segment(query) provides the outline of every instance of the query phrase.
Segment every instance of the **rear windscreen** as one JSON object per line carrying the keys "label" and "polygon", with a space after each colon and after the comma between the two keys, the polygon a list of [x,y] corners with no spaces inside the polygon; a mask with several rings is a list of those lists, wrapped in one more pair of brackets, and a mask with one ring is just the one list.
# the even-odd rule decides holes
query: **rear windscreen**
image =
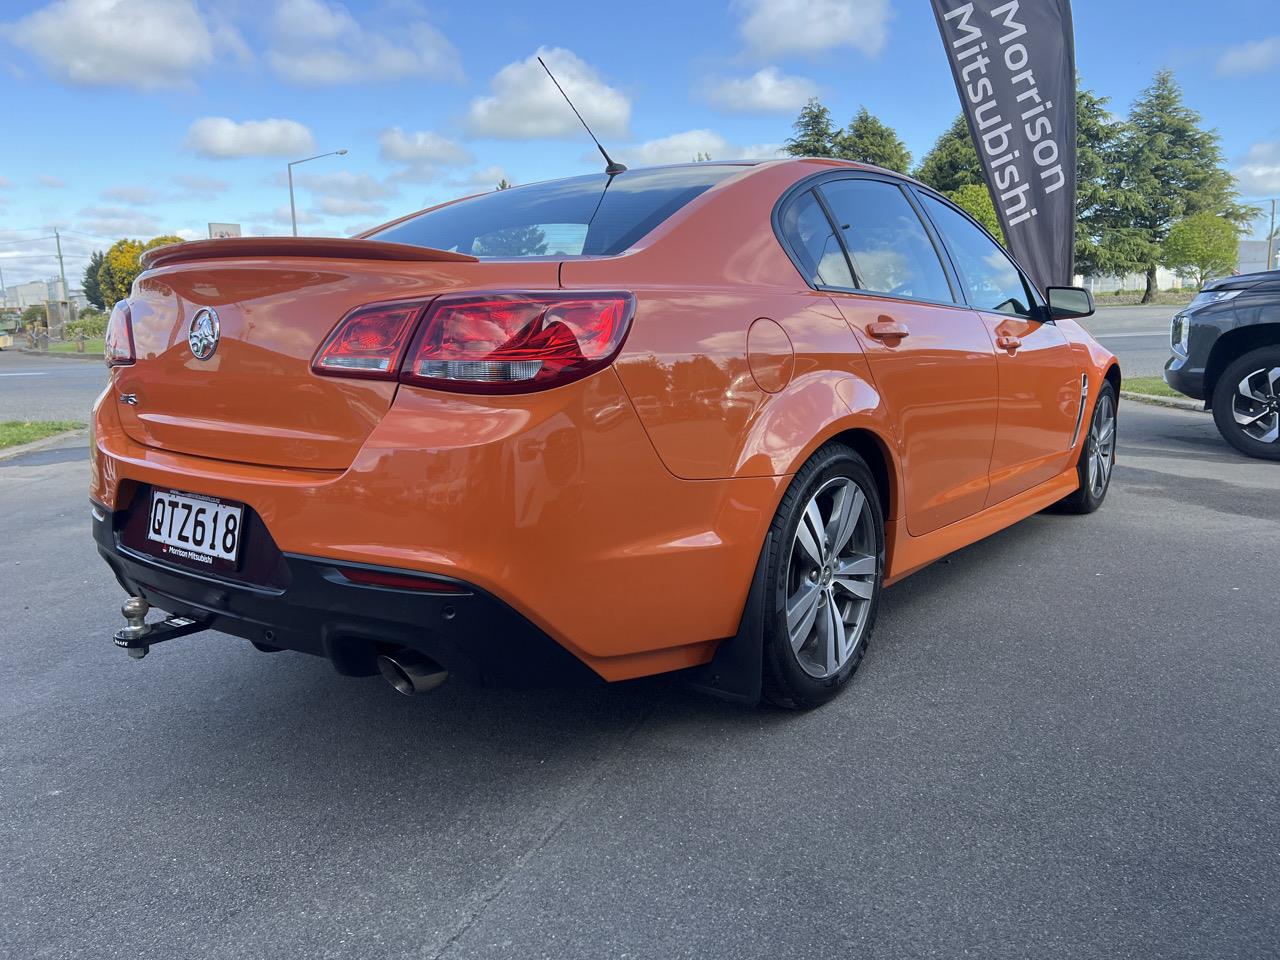
{"label": "rear windscreen", "polygon": [[369,235],[368,239],[409,244],[491,258],[594,255],[614,255],[629,248],[691,200],[726,178],[743,171],[742,165],[699,164],[624,172],[613,177],[597,174],[499,190],[438,208]]}

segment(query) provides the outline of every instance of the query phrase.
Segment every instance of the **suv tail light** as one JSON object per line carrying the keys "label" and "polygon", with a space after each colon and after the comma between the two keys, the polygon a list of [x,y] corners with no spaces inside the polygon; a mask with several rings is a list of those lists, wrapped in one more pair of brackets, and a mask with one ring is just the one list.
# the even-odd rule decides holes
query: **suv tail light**
{"label": "suv tail light", "polygon": [[616,357],[627,335],[636,306],[633,294],[621,292],[574,292],[570,293],[495,293],[440,296],[423,312],[423,301],[371,305],[353,311],[339,323],[318,352],[311,368],[318,374],[398,379],[405,383],[455,391],[485,393],[529,392],[571,382],[607,366]]}
{"label": "suv tail light", "polygon": [[313,360],[312,369],[317,373],[366,378],[395,379],[399,372],[401,356],[424,305],[424,300],[370,305],[352,310],[332,331]]}
{"label": "suv tail light", "polygon": [[136,357],[129,306],[127,300],[120,300],[114,306],[110,315],[105,335],[104,358],[109,367],[135,363]]}

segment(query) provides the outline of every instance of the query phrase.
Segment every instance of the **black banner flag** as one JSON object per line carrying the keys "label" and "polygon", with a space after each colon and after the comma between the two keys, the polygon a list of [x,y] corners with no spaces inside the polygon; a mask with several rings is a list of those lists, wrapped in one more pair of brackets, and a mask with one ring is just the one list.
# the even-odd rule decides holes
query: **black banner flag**
{"label": "black banner flag", "polygon": [[1040,287],[1072,284],[1076,185],[1076,114],[1074,44],[1070,0],[931,0],[968,123],[995,207],[1011,249]]}

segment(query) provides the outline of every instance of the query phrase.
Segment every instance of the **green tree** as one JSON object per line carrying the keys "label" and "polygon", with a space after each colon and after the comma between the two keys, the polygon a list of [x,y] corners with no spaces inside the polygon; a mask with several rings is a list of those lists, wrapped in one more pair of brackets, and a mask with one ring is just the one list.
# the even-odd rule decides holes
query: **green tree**
{"label": "green tree", "polygon": [[106,308],[98,278],[98,274],[104,261],[104,255],[102,251],[94,251],[91,256],[82,278],[82,288],[85,296],[89,303],[101,310]]}
{"label": "green tree", "polygon": [[874,165],[891,170],[906,173],[911,164],[911,155],[894,129],[869,112],[864,105],[846,129],[833,137],[835,154],[841,158]]}
{"label": "green tree", "polygon": [[512,185],[503,177],[499,182],[495,189],[498,191],[509,189]]}
{"label": "green tree", "polygon": [[971,184],[986,185],[976,151],[965,118],[962,114],[957,116],[951,125],[938,139],[922,160],[915,172],[917,178],[940,192],[947,194]]}
{"label": "green tree", "polygon": [[835,150],[836,129],[832,125],[830,111],[816,98],[810,98],[802,109],[793,126],[794,135],[785,142],[785,150],[792,156],[832,157],[836,155]]}
{"label": "green tree", "polygon": [[1172,226],[1163,246],[1163,263],[1182,277],[1194,280],[1199,288],[1211,277],[1227,274],[1236,267],[1239,247],[1238,241],[1239,231],[1236,225],[1226,218],[1209,213],[1198,213],[1185,218]]}
{"label": "green tree", "polygon": [[1089,276],[1110,276],[1130,271],[1138,244],[1130,216],[1130,203],[1122,187],[1123,173],[1120,151],[1128,126],[1123,120],[1114,119],[1107,108],[1108,100],[1079,85],[1077,91],[1077,188],[1075,256],[1077,272]]}
{"label": "green tree", "polygon": [[159,246],[183,242],[182,238],[172,235],[162,235],[145,242],[127,238],[116,241],[106,252],[98,273],[98,282],[103,303],[113,305],[118,301],[128,297],[134,281],[141,272],[140,258],[145,251]]}
{"label": "green tree", "polygon": [[991,195],[985,184],[966,184],[947,194],[953,202],[965,210],[987,229],[992,235],[1003,243],[1004,236]]}
{"label": "green tree", "polygon": [[1118,189],[1121,193],[1120,208],[1131,226],[1123,230],[1119,249],[1125,266],[1147,273],[1143,303],[1151,301],[1157,290],[1156,268],[1163,260],[1163,246],[1174,223],[1204,211],[1225,218],[1235,224],[1243,224],[1256,213],[1239,202],[1232,176],[1225,168],[1218,132],[1201,128],[1201,116],[1183,102],[1182,93],[1171,71],[1161,70],[1133,104],[1125,133],[1117,150]]}

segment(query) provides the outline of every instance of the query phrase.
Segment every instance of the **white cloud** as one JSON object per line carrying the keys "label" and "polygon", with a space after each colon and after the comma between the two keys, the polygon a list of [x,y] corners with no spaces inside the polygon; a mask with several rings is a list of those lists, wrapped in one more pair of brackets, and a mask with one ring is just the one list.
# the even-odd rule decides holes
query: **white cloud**
{"label": "white cloud", "polygon": [[405,132],[398,126],[383,131],[379,138],[380,154],[383,160],[390,163],[445,165],[465,164],[471,161],[471,155],[464,147],[432,131]]}
{"label": "white cloud", "polygon": [[45,174],[41,174],[37,176],[37,182],[44,187],[54,189],[62,189],[68,186],[67,182],[56,176]]}
{"label": "white cloud", "polygon": [[1235,173],[1240,191],[1247,196],[1280,195],[1280,142],[1254,144],[1249,150]]}
{"label": "white cloud", "polygon": [[494,190],[500,182],[506,180],[509,184],[515,185],[502,166],[498,165],[490,165],[469,172],[464,176],[449,180],[447,184],[450,188],[458,190],[461,194],[466,195]]}
{"label": "white cloud", "polygon": [[1249,42],[1228,48],[1217,61],[1216,69],[1218,74],[1228,76],[1239,76],[1267,72],[1280,66],[1280,35]]}
{"label": "white cloud", "polygon": [[220,45],[243,51],[243,42],[229,27],[211,27],[202,16],[194,0],[56,0],[4,28],[9,38],[41,62],[51,74],[74,84],[90,86],[125,86],[148,90],[185,82],[193,71],[211,64]]}
{"label": "white cloud", "polygon": [[466,148],[432,131],[405,132],[398,126],[383,131],[379,138],[380,154],[382,161],[402,167],[391,178],[399,182],[420,183],[433,183],[442,177],[442,168],[470,163],[474,159]]}
{"label": "white cloud", "polygon": [[381,214],[385,212],[385,205],[367,200],[330,196],[320,197],[318,209],[322,214],[330,216],[341,216]]}
{"label": "white cloud", "polygon": [[232,187],[229,182],[215,178],[199,175],[176,175],[171,179],[181,190],[180,199],[213,200]]}
{"label": "white cloud", "polygon": [[331,173],[315,174],[306,174],[295,177],[300,185],[322,196],[357,201],[370,201],[394,196],[396,191],[367,173],[353,173],[345,170]]}
{"label": "white cloud", "polygon": [[817,93],[817,85],[807,78],[782,74],[777,67],[770,66],[762,69],[749,77],[726,79],[715,84],[708,90],[707,97],[712,104],[733,112],[788,113],[796,110]]}
{"label": "white cloud", "polygon": [[890,15],[888,0],[739,0],[738,6],[745,15],[740,31],[744,40],[755,54],[765,57],[784,55],[814,55],[839,47],[850,47],[871,56],[878,54],[886,44]]}
{"label": "white cloud", "polygon": [[692,162],[700,155],[709,155],[711,159],[719,161],[739,159],[771,159],[777,156],[781,145],[775,144],[736,145],[710,129],[695,129],[674,134],[642,143],[619,147],[616,153],[618,158],[634,166],[644,166]]}
{"label": "white cloud", "polygon": [[162,232],[158,221],[150,215],[131,208],[109,206],[84,208],[79,213],[81,228],[90,233],[113,237],[128,236],[147,238],[158,235]]}
{"label": "white cloud", "polygon": [[0,189],[12,189],[12,182],[6,178],[0,175]]}
{"label": "white cloud", "polygon": [[[276,207],[272,210],[253,213],[244,219],[251,221],[266,222],[283,226],[291,225],[291,211],[288,203]],[[309,210],[299,207],[296,211],[296,217],[298,224],[309,224],[317,222],[320,218]],[[264,229],[257,226],[255,229]]]}
{"label": "white cloud", "polygon": [[491,81],[492,95],[472,100],[467,125],[472,135],[507,139],[567,139],[586,136],[579,122],[537,60],[541,55],[588,124],[601,138],[624,136],[629,125],[631,104],[626,96],[603,81],[596,70],[568,49],[542,47],[534,56],[504,66]]}
{"label": "white cloud", "polygon": [[288,81],[309,86],[396,80],[416,76],[458,81],[463,78],[458,52],[448,39],[427,21],[417,20],[381,32],[363,27],[343,4],[318,0],[280,0],[273,21],[275,42],[266,57],[275,72]]}
{"label": "white cloud", "polygon": [[107,189],[102,195],[104,200],[136,206],[143,206],[155,203],[161,199],[158,192],[148,186],[120,186]]}
{"label": "white cloud", "polygon": [[281,156],[306,153],[316,148],[310,130],[295,120],[281,119],[237,122],[225,117],[206,117],[195,121],[188,130],[185,147],[199,155],[219,159],[255,156]]}

